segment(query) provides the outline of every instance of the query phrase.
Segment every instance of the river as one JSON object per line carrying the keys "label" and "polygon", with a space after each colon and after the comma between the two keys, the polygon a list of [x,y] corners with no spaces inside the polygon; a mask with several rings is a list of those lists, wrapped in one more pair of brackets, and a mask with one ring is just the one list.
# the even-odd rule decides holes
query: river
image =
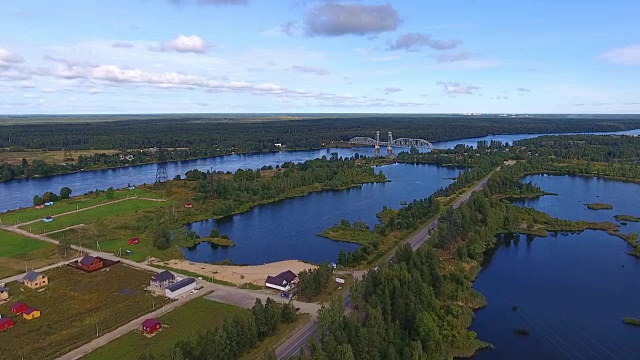
{"label": "river", "polygon": [[[561,234],[547,238],[535,238],[530,243],[522,236],[516,236],[515,241],[506,241],[499,246],[475,282],[474,288],[486,297],[489,306],[477,312],[472,327],[480,339],[493,343],[496,349],[479,353],[473,359],[640,359],[640,329],[623,324],[621,320],[624,316],[640,317],[640,261],[626,253],[631,249],[623,240],[598,231],[587,231],[577,234]],[[559,196],[546,196],[536,199],[520,201],[519,205],[531,207],[562,219],[617,222],[613,216],[619,214],[640,216],[637,205],[640,200],[640,185],[636,184],[590,177],[534,175],[523,178],[524,182],[532,181],[546,191],[557,193]],[[614,210],[587,210],[585,203],[601,202],[613,205]],[[620,228],[623,233],[640,232],[640,223],[630,223]],[[531,337],[520,337],[511,333],[516,328],[530,329]],[[512,310],[512,305],[518,305],[517,313]]]}
{"label": "river", "polygon": [[[155,182],[156,164],[149,164],[129,167],[83,172],[40,178],[23,179],[0,183],[0,212],[32,205],[33,196],[37,194],[41,195],[47,191],[59,192],[62,187],[70,187],[73,191],[73,195],[79,195],[97,189],[103,190],[109,187],[122,188],[130,184],[136,185]],[[357,153],[370,156],[374,156],[374,149],[370,147],[355,147],[350,149],[343,148],[301,151],[284,151],[268,153],[243,155],[231,155],[193,160],[174,162],[167,163],[167,171],[169,178],[179,175],[183,175],[187,171],[197,168],[204,171],[211,169],[215,171],[235,171],[239,169],[256,169],[266,165],[274,166],[288,161],[299,162],[323,156],[335,152],[344,157],[350,157]],[[435,148],[451,148],[458,144],[474,146],[480,141],[484,140],[489,141],[493,140],[510,143],[514,141],[539,136],[543,134],[515,134],[513,135],[496,135],[434,143]],[[640,129],[627,131],[601,134],[640,134]],[[394,149],[398,152],[406,149]],[[381,149],[383,153],[387,150]]]}

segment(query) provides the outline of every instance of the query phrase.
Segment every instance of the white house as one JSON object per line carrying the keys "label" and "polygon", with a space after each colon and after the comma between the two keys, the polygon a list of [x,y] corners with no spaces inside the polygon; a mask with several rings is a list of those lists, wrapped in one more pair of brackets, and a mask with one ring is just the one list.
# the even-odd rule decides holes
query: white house
{"label": "white house", "polygon": [[171,299],[174,299],[183,294],[191,290],[195,289],[196,285],[196,280],[193,278],[184,278],[170,285],[165,287],[165,296]]}

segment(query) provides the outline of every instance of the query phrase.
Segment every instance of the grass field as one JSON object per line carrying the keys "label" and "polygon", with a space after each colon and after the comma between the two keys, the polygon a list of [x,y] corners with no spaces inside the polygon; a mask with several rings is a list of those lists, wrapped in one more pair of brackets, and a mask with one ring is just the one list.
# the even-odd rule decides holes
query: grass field
{"label": "grass field", "polygon": [[[64,151],[30,150],[31,151],[7,152],[0,152],[0,163],[21,164],[23,158],[28,160],[29,164],[36,160],[41,160],[50,163],[60,163],[64,161]],[[95,154],[113,154],[121,152],[119,150],[86,150],[72,151],[71,155],[73,159],[77,159],[79,155],[85,157],[88,156],[92,156]]]}
{"label": "grass field", "polygon": [[142,354],[151,352],[157,355],[168,353],[176,342],[193,336],[201,332],[216,328],[222,325],[225,319],[244,312],[249,311],[235,306],[216,302],[202,298],[197,298],[178,308],[160,317],[161,321],[169,327],[151,338],[144,337],[139,331],[133,331],[81,358],[85,360],[137,359]]}
{"label": "grass field", "polygon": [[139,199],[132,199],[108,204],[76,213],[55,217],[53,222],[47,223],[40,221],[21,227],[23,229],[35,233],[49,232],[66,228],[70,226],[81,224],[88,224],[96,222],[100,220],[115,216],[120,216],[137,212],[143,210],[166,206],[165,202],[154,201]]}
{"label": "grass field", "polygon": [[[8,283],[12,297],[9,303],[0,305],[0,314],[13,318],[16,322],[14,327],[0,335],[0,347],[3,359],[54,359],[96,338],[96,326],[100,334],[106,333],[152,310],[152,298],[157,303],[163,300],[151,296],[143,290],[151,274],[122,265],[115,265],[107,271],[100,271],[88,274],[66,266],[47,272],[50,284],[42,291],[24,288],[17,282]],[[23,302],[42,311],[42,317],[28,321],[10,313],[10,306],[15,302]]]}
{"label": "grass field", "polygon": [[[38,209],[31,207],[0,214],[0,219],[4,225],[15,225],[17,221],[21,223],[41,219],[49,215],[55,216],[56,215],[100,204],[111,200],[102,192],[99,196],[91,195],[86,195],[59,201],[52,206],[46,207],[43,209]],[[162,198],[162,195],[140,188],[133,190],[119,190],[114,192],[114,196],[112,200],[135,196],[153,198]]]}
{"label": "grass field", "polygon": [[0,230],[0,279],[8,277],[25,272],[25,261],[28,268],[38,268],[62,261],[64,258],[57,253],[57,249],[54,245],[29,238],[10,232]]}

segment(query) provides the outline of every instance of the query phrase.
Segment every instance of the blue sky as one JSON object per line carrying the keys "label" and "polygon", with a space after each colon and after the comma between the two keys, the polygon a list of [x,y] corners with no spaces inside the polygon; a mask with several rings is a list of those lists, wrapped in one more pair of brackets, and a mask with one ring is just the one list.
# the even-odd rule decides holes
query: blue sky
{"label": "blue sky", "polygon": [[5,1],[0,4],[0,114],[68,113],[271,112],[504,113],[640,113],[640,28],[637,24],[640,2],[631,0],[536,0],[366,1],[277,0],[114,0],[35,1]]}

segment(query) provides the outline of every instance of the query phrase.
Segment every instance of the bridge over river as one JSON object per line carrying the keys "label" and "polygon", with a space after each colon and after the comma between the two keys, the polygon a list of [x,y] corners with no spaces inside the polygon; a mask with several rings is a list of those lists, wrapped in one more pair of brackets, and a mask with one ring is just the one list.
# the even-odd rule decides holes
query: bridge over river
{"label": "bridge over river", "polygon": [[368,145],[375,146],[376,156],[379,156],[380,146],[387,146],[388,156],[392,155],[393,147],[409,147],[433,149],[434,147],[432,143],[426,140],[422,139],[403,138],[393,139],[392,132],[388,132],[388,141],[380,141],[380,131],[376,131],[376,137],[375,139],[368,137],[355,137],[349,140],[349,143],[355,145]]}

